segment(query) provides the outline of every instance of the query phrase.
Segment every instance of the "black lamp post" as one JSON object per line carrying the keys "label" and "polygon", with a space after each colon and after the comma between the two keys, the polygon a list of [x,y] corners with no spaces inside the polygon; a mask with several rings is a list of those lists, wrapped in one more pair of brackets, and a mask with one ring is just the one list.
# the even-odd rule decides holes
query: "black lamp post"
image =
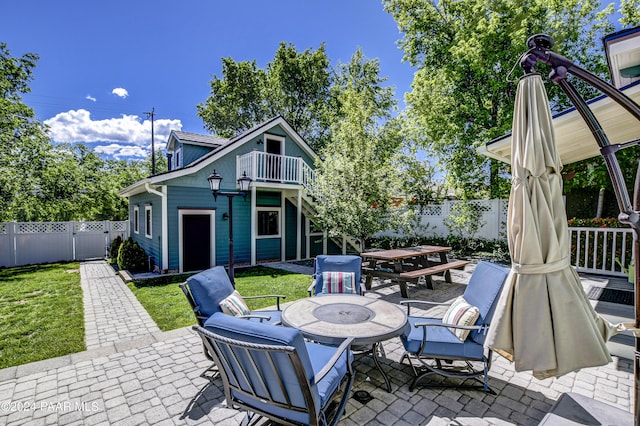
{"label": "black lamp post", "polygon": [[246,198],[247,192],[250,186],[252,179],[247,176],[245,171],[243,174],[237,181],[239,187],[239,191],[220,191],[220,184],[223,179],[214,169],[211,175],[207,177],[215,201],[218,195],[227,196],[229,204],[228,209],[229,231],[229,272],[228,272],[230,280],[235,288],[233,253],[233,224],[232,203],[232,199],[236,196],[240,195]]}

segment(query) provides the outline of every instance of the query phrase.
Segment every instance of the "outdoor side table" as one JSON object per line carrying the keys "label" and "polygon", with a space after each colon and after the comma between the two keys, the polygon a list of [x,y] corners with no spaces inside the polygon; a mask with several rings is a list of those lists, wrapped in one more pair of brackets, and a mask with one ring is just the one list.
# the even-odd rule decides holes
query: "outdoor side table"
{"label": "outdoor side table", "polygon": [[297,300],[282,310],[282,323],[287,326],[299,329],[305,338],[328,345],[339,345],[346,337],[354,337],[354,346],[371,346],[372,356],[375,366],[380,372],[385,382],[387,391],[391,391],[390,381],[379,363],[378,354],[381,342],[402,334],[408,325],[406,312],[398,305],[378,299],[357,295],[341,295],[318,296]]}

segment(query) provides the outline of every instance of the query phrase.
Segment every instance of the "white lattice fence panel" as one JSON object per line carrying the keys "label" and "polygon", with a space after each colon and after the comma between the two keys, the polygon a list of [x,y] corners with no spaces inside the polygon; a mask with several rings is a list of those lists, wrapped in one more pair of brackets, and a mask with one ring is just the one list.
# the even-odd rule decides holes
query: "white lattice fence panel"
{"label": "white lattice fence panel", "polygon": [[74,232],[79,233],[103,233],[107,230],[106,227],[106,223],[101,221],[102,222],[75,222],[74,227]]}
{"label": "white lattice fence panel", "polygon": [[44,234],[67,233],[71,231],[72,227],[72,222],[16,222],[16,227],[15,234]]}
{"label": "white lattice fence panel", "polygon": [[128,236],[128,221],[115,222],[102,221],[100,222],[34,222],[0,223],[0,266],[15,266],[63,261],[82,260],[93,258],[104,258],[108,248],[114,238],[119,235],[124,239]]}

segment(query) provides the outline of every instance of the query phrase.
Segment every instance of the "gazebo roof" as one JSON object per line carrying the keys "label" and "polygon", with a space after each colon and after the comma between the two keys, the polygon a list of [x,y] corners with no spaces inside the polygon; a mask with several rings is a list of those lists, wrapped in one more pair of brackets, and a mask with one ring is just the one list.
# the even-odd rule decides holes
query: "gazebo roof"
{"label": "gazebo roof", "polygon": [[[559,153],[563,164],[567,164],[600,155],[598,146],[588,127],[574,107],[557,114],[553,117],[554,130]],[[589,101],[589,106],[602,126],[611,144],[622,143],[640,138],[640,122],[634,118],[616,102],[610,98],[604,95]],[[511,133],[490,141],[479,147],[478,152],[489,157],[494,158],[507,163],[511,163]],[[640,105],[640,81],[637,81],[620,90]]]}

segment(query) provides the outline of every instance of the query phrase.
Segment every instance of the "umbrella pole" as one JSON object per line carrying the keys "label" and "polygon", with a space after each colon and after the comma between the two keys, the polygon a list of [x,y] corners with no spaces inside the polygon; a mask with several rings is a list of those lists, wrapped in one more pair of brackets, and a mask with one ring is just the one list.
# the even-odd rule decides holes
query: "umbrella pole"
{"label": "umbrella pole", "polygon": [[[635,294],[635,328],[640,328],[640,234],[637,226],[633,228],[633,244],[634,254],[633,259],[635,270],[634,284]],[[635,422],[636,426],[640,424],[640,370],[640,338],[637,334],[635,339],[634,374],[634,382],[635,386],[634,393],[634,404]],[[635,180],[634,197],[633,206],[636,212],[640,211],[640,162],[639,162]]]}
{"label": "umbrella pole", "polygon": [[[567,73],[571,73],[576,77],[597,88],[619,104],[640,121],[640,106],[613,86],[589,72],[579,67],[566,58],[551,51],[554,41],[549,35],[540,34],[530,37],[526,42],[530,50],[522,57],[521,66],[527,73],[534,72],[534,65],[538,62],[546,63],[553,68],[549,78],[559,85],[568,96],[590,129],[600,148],[601,153],[604,158],[620,210],[618,220],[631,226],[633,233],[633,257],[635,268],[635,327],[640,328],[640,165],[636,174],[633,205],[632,205],[623,175],[615,155],[618,150],[640,144],[640,140],[636,139],[623,144],[611,145],[601,126],[583,98],[579,94],[570,82],[566,80]],[[635,341],[634,364],[634,403],[635,425],[640,426],[640,337],[636,336]]]}

